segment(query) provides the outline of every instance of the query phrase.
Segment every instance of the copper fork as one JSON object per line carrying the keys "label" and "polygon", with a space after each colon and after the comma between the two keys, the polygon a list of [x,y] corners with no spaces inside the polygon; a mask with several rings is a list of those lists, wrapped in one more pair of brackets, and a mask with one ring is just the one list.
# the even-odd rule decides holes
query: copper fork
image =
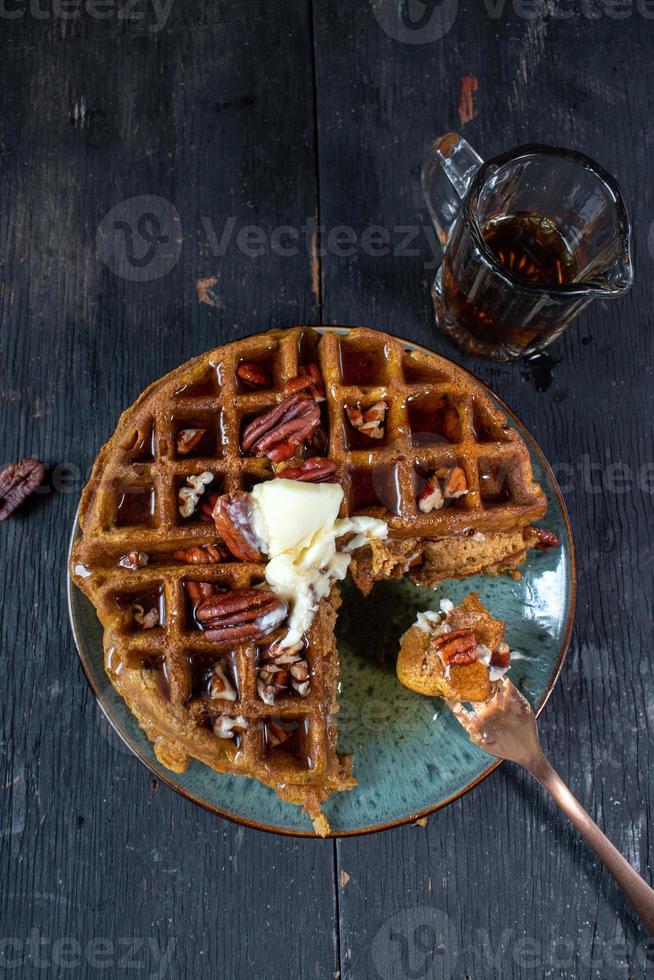
{"label": "copper fork", "polygon": [[526,768],[546,790],[581,833],[613,876],[616,882],[635,909],[650,936],[654,935],[654,892],[637,873],[608,839],[583,808],[545,757],[540,746],[535,714],[527,701],[508,678],[504,677],[497,683],[496,689],[490,700],[476,705],[470,710],[457,701],[447,703],[471,740],[491,756],[499,759],[512,761]]}

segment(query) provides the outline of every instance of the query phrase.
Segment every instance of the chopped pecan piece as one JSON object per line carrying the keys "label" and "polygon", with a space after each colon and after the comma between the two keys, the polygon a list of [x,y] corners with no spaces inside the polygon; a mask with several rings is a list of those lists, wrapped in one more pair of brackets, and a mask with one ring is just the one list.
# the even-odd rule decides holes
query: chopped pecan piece
{"label": "chopped pecan piece", "polygon": [[224,662],[219,661],[214,665],[209,679],[208,688],[210,697],[214,699],[224,700],[233,702],[237,700],[237,693],[234,687],[226,676]]}
{"label": "chopped pecan piece", "polygon": [[447,500],[457,499],[468,492],[467,478],[463,468],[459,466],[445,467],[439,469],[427,480],[418,498],[419,509],[425,514],[442,508]]}
{"label": "chopped pecan piece", "polygon": [[300,660],[290,666],[291,684],[300,696],[305,696],[309,693],[310,683],[310,676],[308,664],[306,660]]}
{"label": "chopped pecan piece", "polygon": [[363,413],[357,406],[350,406],[346,405],[345,410],[349,421],[353,428],[360,429],[364,422]]}
{"label": "chopped pecan piece", "polygon": [[199,443],[207,430],[203,428],[190,428],[181,430],[177,433],[176,444],[176,450],[179,455],[186,455],[192,451]]}
{"label": "chopped pecan piece", "polygon": [[133,620],[144,629],[150,629],[159,625],[159,611],[154,607],[145,612],[143,606],[135,602],[132,606]]}
{"label": "chopped pecan piece", "polygon": [[250,495],[242,490],[218,497],[213,510],[213,517],[217,531],[225,543],[230,552],[239,560],[249,562],[259,562],[263,560],[258,541],[252,529],[251,522],[252,511]]}
{"label": "chopped pecan piece", "polygon": [[226,556],[218,545],[203,545],[201,546],[192,546],[186,549],[181,549],[175,552],[173,556],[176,560],[192,564],[216,564],[224,561]]}
{"label": "chopped pecan piece", "polygon": [[213,595],[201,601],[196,610],[196,620],[203,630],[206,638],[214,642],[238,644],[253,641],[271,633],[282,623],[288,612],[288,606],[285,601],[271,592],[258,589],[241,589]]}
{"label": "chopped pecan piece", "polygon": [[501,642],[492,654],[490,662],[490,666],[501,669],[509,668],[511,659],[510,648],[505,642]]}
{"label": "chopped pecan piece", "polygon": [[445,666],[452,664],[461,666],[474,663],[477,659],[476,648],[477,644],[474,632],[469,629],[461,628],[432,637],[431,642],[438,652]]}
{"label": "chopped pecan piece", "polygon": [[317,401],[323,401],[325,397],[324,383],[319,366],[315,363],[311,363],[305,366],[300,366],[298,370],[298,375],[286,381],[284,387],[284,394],[289,395],[301,391],[306,391]]}
{"label": "chopped pecan piece", "polygon": [[203,600],[215,594],[215,587],[210,583],[187,581],[185,584],[185,590],[192,603],[197,606]]}
{"label": "chopped pecan piece", "polygon": [[45,473],[45,467],[38,460],[29,458],[8,466],[0,472],[0,521],[4,521],[33,493],[43,480]]}
{"label": "chopped pecan piece", "polygon": [[455,499],[467,493],[468,489],[467,479],[464,469],[458,465],[454,467],[440,469],[436,472],[436,476],[443,481],[443,492],[445,499]]}
{"label": "chopped pecan piece", "polygon": [[259,696],[264,703],[270,705],[274,704],[277,696],[287,690],[288,684],[288,671],[282,667],[274,664],[269,664],[258,671],[257,682],[257,691]]}
{"label": "chopped pecan piece", "polygon": [[277,665],[286,665],[295,663],[301,659],[301,652],[304,648],[304,644],[302,640],[291,646],[285,647],[281,646],[281,641],[275,640],[263,654],[264,659],[272,662]]}
{"label": "chopped pecan piece", "polygon": [[286,398],[267,412],[250,422],[243,433],[242,446],[243,451],[252,451],[257,455],[266,455],[271,459],[279,461],[279,451],[289,453],[280,458],[288,458],[293,454],[292,447],[299,446],[303,441],[312,438],[320,424],[320,410],[315,400],[302,391]]}
{"label": "chopped pecan piece", "polygon": [[265,370],[259,365],[253,362],[242,362],[237,368],[236,373],[243,383],[254,388],[267,388],[271,387],[271,381],[269,376]]}
{"label": "chopped pecan piece", "polygon": [[558,536],[553,532],[546,529],[533,526],[527,526],[523,532],[523,536],[530,546],[540,551],[546,551],[551,548],[558,547],[560,543]]}
{"label": "chopped pecan piece", "polygon": [[284,727],[283,723],[271,719],[268,723],[268,740],[271,747],[276,747],[289,739],[294,734],[295,728]]}
{"label": "chopped pecan piece", "polygon": [[424,513],[428,513],[442,508],[444,504],[444,497],[440,482],[435,475],[427,480],[419,496],[418,501],[420,510]]}
{"label": "chopped pecan piece", "polygon": [[306,460],[297,467],[290,467],[276,474],[281,478],[305,482],[318,483],[330,481],[334,475],[336,470],[336,464],[332,461],[326,458],[320,457],[316,457]]}
{"label": "chopped pecan piece", "polygon": [[202,496],[206,490],[207,486],[213,481],[214,475],[208,471],[196,475],[192,475],[187,478],[187,486],[182,486],[178,492],[179,512],[182,517],[186,518],[190,518],[195,511]]}
{"label": "chopped pecan piece", "polygon": [[143,552],[132,551],[122,557],[118,562],[119,566],[123,567],[130,570],[135,570],[147,566],[149,559],[147,554]]}
{"label": "chopped pecan piece", "polygon": [[371,439],[380,439],[384,437],[384,423],[387,411],[387,403],[383,401],[379,401],[365,411],[356,406],[345,406],[346,413],[352,427]]}
{"label": "chopped pecan piece", "polygon": [[213,723],[213,731],[219,737],[225,739],[231,739],[247,730],[248,723],[244,716],[240,715],[234,718],[224,715],[216,717]]}

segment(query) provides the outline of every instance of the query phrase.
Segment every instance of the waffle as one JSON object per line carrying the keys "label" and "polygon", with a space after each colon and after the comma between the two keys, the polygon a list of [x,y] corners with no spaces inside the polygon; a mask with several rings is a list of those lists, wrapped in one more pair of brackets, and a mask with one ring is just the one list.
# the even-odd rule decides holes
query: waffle
{"label": "waffle", "polygon": [[493,691],[489,665],[478,660],[468,664],[444,663],[442,654],[432,640],[440,633],[445,640],[450,634],[441,632],[445,622],[453,634],[471,631],[477,644],[484,644],[492,657],[498,649],[505,650],[505,658],[510,656],[508,646],[504,643],[505,623],[492,617],[475,593],[470,593],[464,600],[445,615],[432,616],[431,623],[424,614],[402,637],[396,670],[399,681],[405,686],[418,693],[433,697],[442,697],[448,700],[472,702],[487,700]]}
{"label": "waffle", "polygon": [[[247,491],[302,461],[302,455],[330,457],[344,494],[342,516],[367,515],[387,520],[391,537],[356,551],[350,568],[364,593],[375,580],[408,573],[425,582],[451,573],[448,548],[467,549],[469,562],[452,571],[512,569],[526,555],[525,527],[545,513],[545,497],[532,479],[528,449],[472,377],[435,354],[407,352],[399,341],[376,331],[357,327],[344,336],[299,327],[252,336],[194,358],[148,388],[121,417],[112,438],[100,451],[79,507],[81,534],[71,558],[73,579],[94,604],[104,629],[105,665],[110,678],[152,740],[159,761],[180,772],[195,758],[217,770],[255,777],[309,813],[319,834],[328,830],[319,806],[331,793],[354,786],[349,760],[336,753],[338,659],[332,632],[339,600],[337,588],[321,604],[304,644],[311,689],[301,698],[293,689],[264,704],[256,680],[279,630],[255,642],[215,644],[198,627],[189,593],[193,583],[209,584],[218,590],[245,590],[263,584],[265,561],[236,561],[217,538],[216,528],[200,507],[188,518],[180,514],[179,491],[204,473],[213,477],[203,496]],[[313,361],[319,364],[325,387],[320,429],[309,448],[299,446],[292,457],[276,462],[240,449],[244,431],[251,422],[284,400],[284,385]],[[461,467],[468,490],[439,509],[424,513],[418,500],[430,473]],[[382,401],[386,407],[380,438],[369,438],[351,420]],[[211,563],[195,564],[174,556],[176,552],[215,546]],[[204,432],[189,453],[179,451],[180,437],[193,429]],[[213,697],[216,676],[225,680],[235,698]],[[214,731],[223,719],[232,719],[232,738],[218,737]],[[265,379],[257,388],[241,378],[245,366]],[[148,564],[139,568],[139,555],[147,556]]]}

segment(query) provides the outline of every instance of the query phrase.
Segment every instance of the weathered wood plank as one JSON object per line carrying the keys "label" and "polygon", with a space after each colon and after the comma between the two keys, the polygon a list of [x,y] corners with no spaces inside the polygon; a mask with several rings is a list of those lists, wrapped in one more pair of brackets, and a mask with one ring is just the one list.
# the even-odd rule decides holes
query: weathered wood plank
{"label": "weathered wood plank", "polygon": [[[193,354],[253,330],[315,319],[309,251],[302,245],[293,255],[245,255],[235,236],[244,226],[257,224],[267,238],[280,222],[302,227],[315,210],[316,194],[308,14],[305,3],[289,3],[275,13],[227,4],[177,3],[166,29],[158,33],[84,20],[65,31],[29,18],[3,25],[0,223],[4,283],[0,303],[3,378],[0,409],[3,461],[34,453],[52,465],[68,463],[74,473],[68,490],[41,498],[1,529],[6,574],[2,576],[2,787],[0,810],[2,841],[1,936],[17,940],[1,950],[23,976],[41,960],[41,975],[61,976],[68,962],[76,976],[93,976],[104,963],[114,977],[140,966],[144,976],[285,976],[292,962],[301,977],[320,977],[335,970],[333,844],[283,839],[238,827],[198,809],[156,782],[106,728],[78,665],[66,615],[63,574],[67,542],[82,479],[120,412],[146,384]],[[129,274],[144,271],[143,282],[119,277],[96,251],[96,231],[105,214],[117,205],[131,223],[152,210],[170,240],[142,267],[120,266]],[[196,282],[215,278],[208,303],[198,301]],[[223,249],[210,240],[234,224],[232,236]],[[148,241],[135,241],[135,257],[146,252]],[[175,208],[181,227],[169,219]]]}
{"label": "weathered wood plank", "polygon": [[[649,99],[640,82],[649,69],[653,25],[636,11],[620,22],[600,11],[592,21],[577,4],[572,19],[556,20],[545,3],[538,18],[525,21],[507,4],[493,20],[486,5],[461,2],[447,34],[425,43],[400,43],[381,28],[370,7],[387,12],[396,5],[318,5],[316,21],[322,222],[327,227],[350,225],[359,244],[350,257],[329,253],[323,260],[324,321],[374,324],[442,350],[489,382],[525,420],[562,476],[575,532],[579,558],[579,600],[574,638],[566,668],[542,722],[544,743],[561,772],[615,842],[645,875],[652,875],[650,744],[654,725],[654,672],[649,654],[652,586],[651,485],[646,483],[652,448],[645,445],[652,405],[651,268],[652,187],[642,178],[649,158]],[[467,797],[431,818],[426,829],[411,827],[338,844],[340,926],[343,976],[356,980],[376,976],[389,980],[411,976],[503,977],[544,976],[641,976],[642,936],[609,878],[531,782],[505,766]],[[466,136],[485,156],[527,141],[562,143],[586,151],[619,177],[633,212],[639,280],[631,296],[618,304],[595,304],[553,350],[553,381],[547,391],[539,391],[530,370],[466,360],[434,332],[428,288],[430,251],[424,228],[426,217],[419,186],[420,157],[433,136],[463,127]],[[365,228],[379,224],[397,246],[400,226],[415,225],[419,255],[373,255],[361,245]],[[441,954],[420,948],[440,921],[452,927]],[[630,467],[629,492],[618,492],[613,462]]]}

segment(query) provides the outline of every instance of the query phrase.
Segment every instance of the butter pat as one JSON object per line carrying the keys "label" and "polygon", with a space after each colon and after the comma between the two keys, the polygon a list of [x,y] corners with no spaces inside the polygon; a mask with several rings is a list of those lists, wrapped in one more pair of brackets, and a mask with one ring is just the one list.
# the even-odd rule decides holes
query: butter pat
{"label": "butter pat", "polygon": [[333,583],[345,578],[351,559],[350,554],[337,551],[336,542],[339,537],[352,532],[355,536],[346,546],[349,552],[374,539],[385,539],[389,532],[384,521],[363,516],[338,520],[338,514],[344,496],[342,488],[336,484],[314,484],[281,479],[277,479],[254,486],[251,495],[253,507],[252,519],[253,529],[270,559],[264,575],[272,591],[287,601],[291,609],[288,632],[281,642],[282,647],[291,646],[300,641],[312,622],[321,599],[328,595]]}
{"label": "butter pat", "polygon": [[314,484],[282,479],[275,479],[255,486],[251,493],[253,504],[253,529],[258,538],[265,543],[267,552],[271,557],[296,549],[300,543],[313,537],[321,528],[334,526],[344,496],[342,488],[336,484]]}

